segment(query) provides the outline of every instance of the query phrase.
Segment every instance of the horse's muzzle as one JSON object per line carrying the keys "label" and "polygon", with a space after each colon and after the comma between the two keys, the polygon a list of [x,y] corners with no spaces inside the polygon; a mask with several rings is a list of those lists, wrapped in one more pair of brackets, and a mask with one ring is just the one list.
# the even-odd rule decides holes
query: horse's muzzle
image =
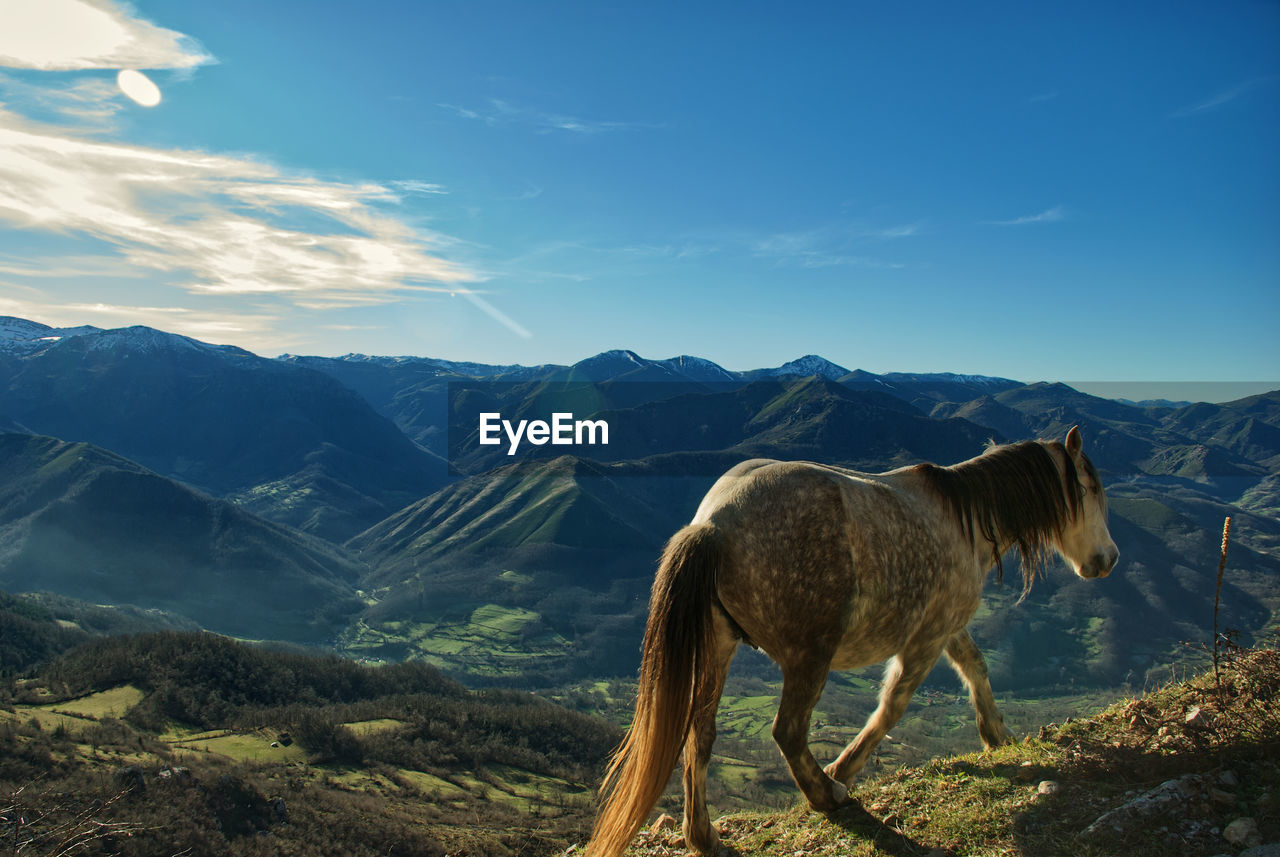
{"label": "horse's muzzle", "polygon": [[1082,566],[1079,571],[1079,576],[1088,579],[1104,578],[1109,575],[1114,568],[1118,560],[1119,552],[1117,548],[1113,546],[1106,551],[1093,554],[1087,563]]}

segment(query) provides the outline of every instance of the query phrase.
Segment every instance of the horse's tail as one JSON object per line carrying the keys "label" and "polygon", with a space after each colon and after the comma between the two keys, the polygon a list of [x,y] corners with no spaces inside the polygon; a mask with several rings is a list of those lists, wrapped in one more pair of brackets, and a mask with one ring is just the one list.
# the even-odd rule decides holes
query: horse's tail
{"label": "horse's tail", "polygon": [[694,524],[679,530],[667,543],[652,589],[644,642],[635,715],[626,737],[615,753],[601,788],[602,805],[584,857],[616,857],[624,850],[662,794],[689,732],[697,705],[708,702],[707,683],[715,681],[713,610],[717,572],[723,555],[719,532],[711,524]]}

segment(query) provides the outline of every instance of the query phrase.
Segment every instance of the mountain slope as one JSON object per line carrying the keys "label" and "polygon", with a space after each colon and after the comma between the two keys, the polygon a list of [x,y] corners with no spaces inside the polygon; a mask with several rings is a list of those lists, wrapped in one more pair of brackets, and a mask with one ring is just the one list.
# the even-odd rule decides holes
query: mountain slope
{"label": "mountain slope", "polygon": [[570,568],[586,564],[593,568],[591,585],[599,585],[609,577],[598,563],[613,564],[629,551],[656,551],[675,518],[665,501],[676,492],[664,492],[662,498],[645,497],[630,480],[637,468],[629,465],[607,465],[563,455],[548,462],[511,465],[460,481],[410,506],[352,540],[349,544],[377,569],[368,579],[378,585],[399,566],[418,566],[433,561],[482,563],[493,557],[506,565],[521,566],[520,555],[545,557],[549,552],[588,551],[593,558],[565,564],[567,556],[552,564],[561,575],[571,576]]}
{"label": "mountain slope", "polygon": [[257,513],[340,541],[442,484],[444,464],[413,444],[357,395],[324,374],[277,361],[262,359],[236,348],[212,345],[146,328],[136,327],[118,330],[47,331],[48,336],[18,340],[11,335],[0,368],[0,412],[36,433],[95,444],[216,495],[243,497]]}
{"label": "mountain slope", "polygon": [[[1068,857],[1123,854],[1132,857],[1209,857],[1280,840],[1280,778],[1274,765],[1280,742],[1280,655],[1273,649],[1231,653],[1221,674],[1221,692],[1212,671],[1169,685],[1142,698],[1123,700],[1094,716],[1046,726],[1038,735],[993,751],[948,758],[855,781],[851,805],[826,815],[799,807],[783,812],[737,812],[717,819],[723,842],[737,853],[771,857],[896,857],[926,854],[998,854],[1013,857]],[[668,826],[642,832],[626,853],[632,857],[673,857],[685,853],[682,840]],[[668,796],[660,809],[678,816],[680,801]],[[1255,831],[1238,839],[1230,825],[1244,818],[1253,822],[1235,827]],[[1259,857],[1275,850],[1244,852]]]}
{"label": "mountain slope", "polygon": [[347,615],[361,606],[352,589],[361,567],[340,549],[319,540],[261,520],[227,502],[213,499],[102,449],[34,435],[0,434],[0,587],[12,592],[46,590],[80,599],[172,611],[225,634],[316,642],[331,636]]}

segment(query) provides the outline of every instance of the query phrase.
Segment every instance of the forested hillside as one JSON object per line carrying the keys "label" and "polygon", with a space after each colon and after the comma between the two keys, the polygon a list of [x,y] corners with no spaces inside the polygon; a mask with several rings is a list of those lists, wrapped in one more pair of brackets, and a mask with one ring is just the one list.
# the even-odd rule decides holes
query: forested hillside
{"label": "forested hillside", "polygon": [[33,676],[9,681],[0,689],[0,792],[22,812],[20,825],[8,819],[6,836],[58,837],[57,830],[83,825],[86,853],[134,855],[165,853],[258,854],[265,836],[274,853],[303,855],[446,854],[550,854],[581,836],[590,816],[590,796],[606,756],[621,736],[616,726],[556,707],[528,693],[471,692],[424,664],[361,666],[347,659],[259,649],[208,634],[169,632],[94,640],[49,663]]}

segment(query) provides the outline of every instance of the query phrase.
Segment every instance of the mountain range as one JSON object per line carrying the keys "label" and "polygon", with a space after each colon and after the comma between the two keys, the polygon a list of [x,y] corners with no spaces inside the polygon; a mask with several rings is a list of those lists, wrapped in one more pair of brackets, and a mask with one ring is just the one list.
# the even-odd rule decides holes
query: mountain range
{"label": "mountain range", "polygon": [[83,327],[58,331],[23,319],[0,318],[0,419],[37,433],[97,445],[215,496],[228,498],[265,517],[335,540],[347,538],[444,483],[444,463],[404,436],[361,397],[327,375],[285,361],[267,360],[230,346],[215,346],[141,326],[109,331]]}
{"label": "mountain range", "polygon": [[[1218,544],[1223,516],[1236,519],[1220,620],[1251,638],[1275,627],[1280,601],[1280,391],[1222,404],[1137,405],[1087,395],[1062,384],[977,376],[851,371],[812,354],[776,368],[736,372],[691,355],[655,361],[618,349],[566,366],[494,366],[417,357],[283,357],[272,359],[147,328],[52,328],[22,319],[0,319],[0,588],[167,610],[214,630],[249,638],[331,643],[350,654],[379,659],[421,658],[477,680],[543,682],[632,673],[654,561],[664,539],[687,520],[715,476],[742,459],[756,456],[817,460],[874,471],[925,460],[947,464],[979,454],[990,439],[1059,438],[1078,424],[1112,497],[1112,530],[1122,551],[1122,568],[1105,582],[1084,582],[1053,571],[1021,605],[1008,590],[993,590],[973,629],[1005,686],[1043,687],[1069,680],[1111,686],[1149,674],[1171,661],[1181,641],[1203,639],[1212,621]],[[515,458],[476,442],[476,414],[487,409],[529,419],[569,405],[577,417],[608,421],[610,444],[597,447],[530,446]]]}

